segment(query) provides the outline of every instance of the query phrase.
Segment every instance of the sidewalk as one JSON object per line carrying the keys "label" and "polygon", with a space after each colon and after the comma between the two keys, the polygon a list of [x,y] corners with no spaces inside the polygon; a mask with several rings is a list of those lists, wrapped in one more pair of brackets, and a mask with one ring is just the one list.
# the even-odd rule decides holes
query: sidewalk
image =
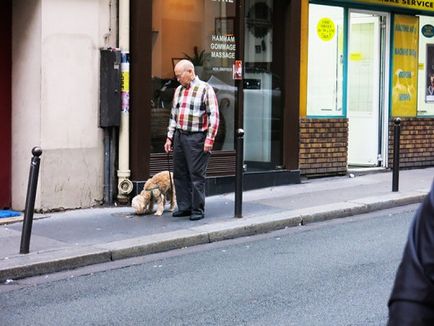
{"label": "sidewalk", "polygon": [[[390,171],[352,177],[346,176],[306,180],[301,184],[247,191],[243,193],[243,219],[234,218],[234,193],[208,197],[206,203],[206,219],[193,222],[185,218],[173,218],[169,212],[165,212],[161,218],[153,215],[135,216],[132,207],[116,207],[73,210],[59,213],[35,214],[30,245],[30,253],[26,255],[19,255],[22,224],[16,219],[8,220],[0,219],[0,282],[10,279],[16,279],[126,258],[160,252],[243,236],[251,235],[303,224],[354,215],[397,206],[421,202],[429,190],[434,177],[434,168],[400,171],[399,192],[392,192],[392,175]],[[12,221],[16,223],[5,224]]]}

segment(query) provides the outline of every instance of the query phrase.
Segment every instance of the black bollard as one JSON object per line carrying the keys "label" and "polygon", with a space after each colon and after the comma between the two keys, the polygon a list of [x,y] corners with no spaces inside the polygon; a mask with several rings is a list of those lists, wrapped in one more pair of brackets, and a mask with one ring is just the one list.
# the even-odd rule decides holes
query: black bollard
{"label": "black bollard", "polygon": [[237,139],[236,142],[236,171],[235,194],[235,218],[242,218],[242,203],[243,181],[243,143],[244,129],[238,128],[236,134]]}
{"label": "black bollard", "polygon": [[33,219],[34,207],[37,188],[38,175],[39,171],[40,159],[39,157],[42,153],[42,149],[38,147],[34,147],[32,150],[33,158],[32,156],[29,175],[28,186],[26,200],[24,218],[22,232],[20,250],[20,254],[29,254],[29,249],[30,241]]}
{"label": "black bollard", "polygon": [[394,145],[393,166],[393,171],[392,190],[393,192],[397,192],[399,187],[399,168],[400,146],[400,128],[401,120],[398,116],[398,118],[394,119]]}

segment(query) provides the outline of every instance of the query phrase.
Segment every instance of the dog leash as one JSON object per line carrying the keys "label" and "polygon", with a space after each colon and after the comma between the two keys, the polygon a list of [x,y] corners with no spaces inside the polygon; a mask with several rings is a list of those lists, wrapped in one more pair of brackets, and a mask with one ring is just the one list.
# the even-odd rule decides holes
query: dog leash
{"label": "dog leash", "polygon": [[167,152],[167,159],[168,169],[170,184],[171,188],[170,189],[172,199],[173,197],[173,186],[171,173],[170,160],[170,152]]}

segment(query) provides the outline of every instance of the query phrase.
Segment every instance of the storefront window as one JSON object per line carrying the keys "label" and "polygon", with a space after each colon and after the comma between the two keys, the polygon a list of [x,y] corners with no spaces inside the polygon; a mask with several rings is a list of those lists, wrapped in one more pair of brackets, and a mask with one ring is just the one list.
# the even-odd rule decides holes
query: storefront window
{"label": "storefront window", "polygon": [[434,116],[434,17],[420,16],[419,19],[419,65],[418,88],[418,95],[417,116]]}
{"label": "storefront window", "polygon": [[308,116],[342,116],[343,112],[342,101],[343,69],[344,57],[343,48],[343,8],[337,7],[309,4],[309,11],[308,69],[307,111]]}
{"label": "storefront window", "polygon": [[153,98],[151,102],[151,153],[160,153],[164,151],[163,147],[166,137],[170,111],[174,92],[178,84],[173,71],[174,65],[181,59],[185,58],[191,60],[195,66],[195,71],[201,80],[207,81],[215,90],[218,98],[220,113],[220,125],[214,146],[214,150],[234,150],[234,130],[235,90],[232,69],[235,58],[235,48],[237,41],[234,34],[235,10],[235,0],[222,1],[210,0],[153,0],[152,39],[152,76]]}

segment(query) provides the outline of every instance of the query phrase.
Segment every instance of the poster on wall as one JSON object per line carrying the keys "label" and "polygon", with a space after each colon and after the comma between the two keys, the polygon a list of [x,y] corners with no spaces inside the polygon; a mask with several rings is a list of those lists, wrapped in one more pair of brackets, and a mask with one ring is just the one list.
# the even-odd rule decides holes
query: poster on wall
{"label": "poster on wall", "polygon": [[392,116],[416,116],[417,106],[417,89],[418,67],[418,28],[419,22],[418,17],[410,16],[396,15],[394,23],[394,37],[393,60],[392,109]]}
{"label": "poster on wall", "polygon": [[426,83],[426,94],[425,101],[428,102],[434,102],[434,44],[427,44],[426,59],[426,79],[425,77]]}

